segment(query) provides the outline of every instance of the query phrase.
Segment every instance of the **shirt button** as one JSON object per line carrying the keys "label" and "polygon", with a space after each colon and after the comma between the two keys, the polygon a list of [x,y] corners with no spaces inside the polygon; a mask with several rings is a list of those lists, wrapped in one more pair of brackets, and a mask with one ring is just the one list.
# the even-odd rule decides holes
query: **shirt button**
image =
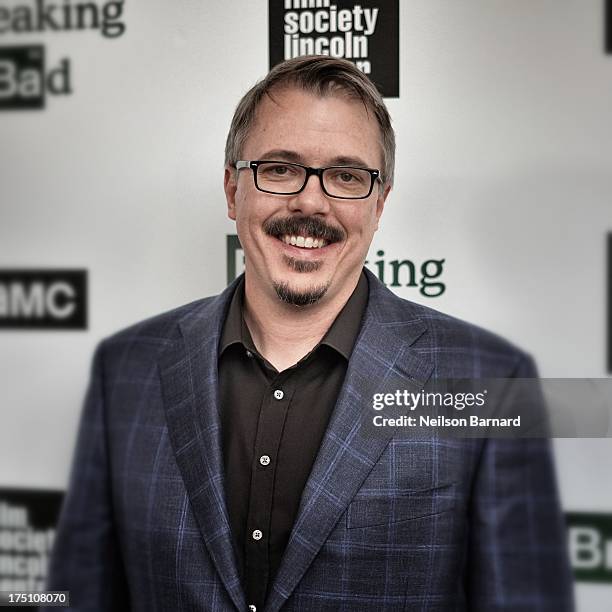
{"label": "shirt button", "polygon": [[282,390],[278,389],[274,391],[274,395],[275,399],[280,400],[282,400],[284,396],[284,392]]}
{"label": "shirt button", "polygon": [[259,460],[261,465],[266,466],[270,463],[270,457],[267,455],[262,455]]}
{"label": "shirt button", "polygon": [[246,351],[246,356],[250,358],[253,357],[253,353],[249,350]]}
{"label": "shirt button", "polygon": [[263,532],[257,529],[252,532],[252,536],[254,540],[260,540],[263,536]]}
{"label": "shirt button", "polygon": [[256,606],[252,604],[250,605],[249,606],[249,611],[252,612],[256,612],[257,610]]}

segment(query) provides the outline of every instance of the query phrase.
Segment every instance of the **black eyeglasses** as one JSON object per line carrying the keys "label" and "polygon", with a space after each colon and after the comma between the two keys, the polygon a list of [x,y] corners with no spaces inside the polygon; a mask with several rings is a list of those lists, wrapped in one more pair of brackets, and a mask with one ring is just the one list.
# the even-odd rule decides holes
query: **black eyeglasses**
{"label": "black eyeglasses", "polygon": [[236,162],[235,166],[237,170],[248,168],[252,169],[256,188],[263,192],[282,195],[291,195],[300,193],[305,187],[310,176],[314,175],[318,176],[323,192],[329,197],[344,199],[363,199],[368,197],[371,193],[376,180],[381,181],[379,170],[375,169],[341,166],[334,166],[322,168],[315,168],[289,162],[264,160],[254,161],[241,160]]}

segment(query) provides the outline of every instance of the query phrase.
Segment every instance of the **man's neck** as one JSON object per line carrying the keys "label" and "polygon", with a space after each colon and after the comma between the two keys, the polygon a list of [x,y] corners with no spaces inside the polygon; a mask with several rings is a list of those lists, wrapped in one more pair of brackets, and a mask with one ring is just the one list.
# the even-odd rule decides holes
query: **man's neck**
{"label": "man's neck", "polygon": [[319,343],[351,296],[359,279],[359,274],[355,277],[354,282],[348,283],[336,294],[322,298],[320,302],[304,307],[299,307],[283,302],[274,294],[258,290],[251,284],[247,273],[245,279],[244,317],[257,350],[280,372],[292,366],[308,353]]}

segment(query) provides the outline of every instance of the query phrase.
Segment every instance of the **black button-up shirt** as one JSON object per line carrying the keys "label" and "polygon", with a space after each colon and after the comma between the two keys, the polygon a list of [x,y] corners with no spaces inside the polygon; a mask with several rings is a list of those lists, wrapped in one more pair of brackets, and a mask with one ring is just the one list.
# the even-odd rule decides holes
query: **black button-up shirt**
{"label": "black button-up shirt", "polygon": [[319,344],[293,366],[279,373],[257,350],[243,316],[244,282],[239,285],[233,297],[224,326],[219,349],[219,379],[226,495],[230,521],[239,556],[239,563],[248,603],[262,610],[267,592],[278,569],[297,514],[302,493],[317,454],[346,373],[349,358],[359,331],[368,296],[368,280],[362,272],[356,289]]}

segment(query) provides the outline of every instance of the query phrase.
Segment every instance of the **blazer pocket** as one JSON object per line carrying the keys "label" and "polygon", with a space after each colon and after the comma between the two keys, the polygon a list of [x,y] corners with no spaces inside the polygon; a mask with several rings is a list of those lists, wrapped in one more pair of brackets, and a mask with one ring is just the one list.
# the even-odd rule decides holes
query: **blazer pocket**
{"label": "blazer pocket", "polygon": [[455,507],[455,483],[449,483],[422,490],[407,491],[400,494],[390,494],[386,496],[375,493],[354,499],[349,505],[347,513],[347,529],[390,524],[434,515],[451,510]]}

